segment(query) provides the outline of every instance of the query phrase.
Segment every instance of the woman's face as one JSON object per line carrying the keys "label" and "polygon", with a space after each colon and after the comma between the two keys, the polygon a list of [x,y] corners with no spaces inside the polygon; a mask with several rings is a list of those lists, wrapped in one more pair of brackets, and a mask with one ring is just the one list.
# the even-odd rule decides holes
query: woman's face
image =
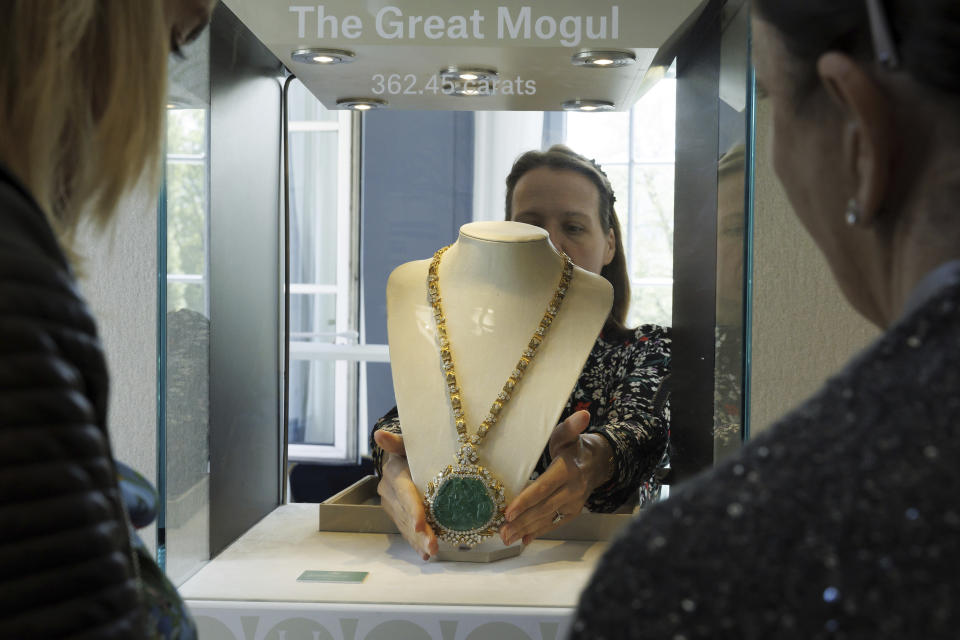
{"label": "woman's face", "polygon": [[744,226],[744,197],[743,192],[744,170],[739,168],[722,175],[719,179],[718,188],[717,273],[717,323],[724,325],[736,325],[741,321],[743,293],[743,248]]}
{"label": "woman's face", "polygon": [[540,227],[547,231],[554,246],[568,255],[577,266],[597,274],[614,258],[616,244],[613,230],[603,231],[599,209],[600,197],[596,187],[590,179],[576,171],[541,167],[525,173],[516,183],[511,202],[512,220]]}

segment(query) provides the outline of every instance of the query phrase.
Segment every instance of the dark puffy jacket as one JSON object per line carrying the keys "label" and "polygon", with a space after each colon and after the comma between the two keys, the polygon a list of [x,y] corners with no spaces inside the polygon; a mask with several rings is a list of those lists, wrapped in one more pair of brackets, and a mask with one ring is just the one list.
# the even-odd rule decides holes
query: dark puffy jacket
{"label": "dark puffy jacket", "polygon": [[81,297],[66,260],[49,225],[35,201],[11,174],[0,166],[0,638],[144,638],[136,557],[132,550],[106,429],[108,380],[105,361],[92,316]]}

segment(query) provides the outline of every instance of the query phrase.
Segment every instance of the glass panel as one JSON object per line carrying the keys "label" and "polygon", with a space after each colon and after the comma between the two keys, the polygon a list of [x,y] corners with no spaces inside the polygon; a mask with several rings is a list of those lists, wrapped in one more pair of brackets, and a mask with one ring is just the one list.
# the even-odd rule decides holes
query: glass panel
{"label": "glass panel", "polygon": [[676,126],[676,79],[665,78],[648,91],[634,106],[632,112],[632,119],[634,130],[632,151],[634,160],[638,162],[674,162],[675,156]]}
{"label": "glass panel", "polygon": [[[338,219],[338,165],[339,139],[338,114],[328,111],[297,81],[289,87],[290,101],[289,145],[290,161],[290,257],[291,283],[337,284]],[[299,121],[293,116],[299,114]]]}
{"label": "glass panel", "polygon": [[628,321],[631,326],[650,323],[668,326],[672,324],[673,274],[674,170],[673,164],[663,165],[639,165],[634,167],[632,193],[634,202],[630,238],[631,268],[631,304]]}
{"label": "glass panel", "polygon": [[206,286],[201,283],[179,282],[167,282],[167,312],[172,312],[184,309],[188,309],[205,316],[206,301],[205,296]]}
{"label": "glass panel", "polygon": [[166,230],[158,234],[161,275],[167,286],[161,292],[161,335],[164,341],[159,380],[163,401],[160,410],[160,490],[163,509],[158,519],[159,553],[168,575],[175,585],[180,585],[209,560],[210,517],[209,452],[209,351],[210,333],[207,274],[208,270],[207,242],[209,218],[209,156],[208,145],[209,97],[209,32],[205,32],[185,50],[186,59],[171,58],[169,74],[164,195]]}
{"label": "glass panel", "polygon": [[615,163],[629,161],[630,138],[629,134],[630,112],[598,113],[588,113],[572,112],[567,115],[568,134],[565,143],[580,154],[602,163]]}
{"label": "glass panel", "polygon": [[336,294],[319,295],[301,294],[292,294],[290,300],[290,321],[291,341],[300,341],[314,338],[318,341],[334,343],[337,332],[336,303]]}
{"label": "glass panel", "polygon": [[749,128],[752,124],[753,87],[748,58],[740,44],[748,39],[749,25],[749,5],[745,4],[735,10],[726,7],[721,49],[719,112],[720,116],[717,211],[717,253],[714,418],[714,458],[719,460],[738,450],[748,431],[743,408],[748,356],[744,351],[744,337],[749,329],[744,307],[745,291],[749,284],[744,263],[749,247],[748,229],[751,216],[746,206],[752,180],[752,168],[748,163],[753,135]]}
{"label": "glass panel", "polygon": [[634,167],[633,184],[633,211],[631,231],[632,279],[651,278],[673,278],[674,166],[670,165],[642,165]]}
{"label": "glass panel", "polygon": [[650,323],[669,326],[672,313],[672,303],[673,293],[671,284],[667,283],[661,286],[633,286],[631,292],[631,304],[628,316],[628,325],[633,326]]}
{"label": "glass panel", "polygon": [[337,361],[305,361],[291,361],[290,369],[289,443],[296,444],[334,445]]}
{"label": "glass panel", "polygon": [[289,88],[288,107],[289,129],[295,130],[310,126],[314,123],[321,122],[337,123],[339,115],[337,112],[326,109],[299,81],[294,81]]}
{"label": "glass panel", "polygon": [[639,223],[633,226],[633,256],[631,276],[631,282],[639,286],[644,286],[644,280],[651,279],[662,279],[666,280],[665,284],[669,287],[672,275],[672,258],[671,229],[665,225],[655,223]]}
{"label": "glass panel", "polygon": [[354,159],[352,121],[348,113],[327,110],[296,79],[288,85],[289,221],[290,298],[289,324],[291,351],[288,421],[288,443],[332,446],[335,450],[321,452],[330,458],[355,459],[356,436],[347,432],[347,422],[356,421],[358,367],[337,359],[337,354],[327,351],[309,351],[311,346],[357,344],[359,335],[353,304],[358,283],[354,258],[359,249],[353,231],[355,216],[353,205],[359,198],[350,193]]}
{"label": "glass panel", "polygon": [[206,151],[205,118],[205,110],[199,109],[176,108],[168,110],[167,119],[167,155],[204,155]]}
{"label": "glass panel", "polygon": [[291,232],[290,244],[291,262],[291,283],[337,284],[337,220],[336,211],[338,195],[337,188],[338,133],[334,131],[319,132],[292,132],[290,136]]}
{"label": "glass panel", "polygon": [[179,161],[167,160],[167,233],[168,237],[167,252],[167,274],[204,274],[206,261],[204,241],[206,221],[205,198],[206,166],[202,159],[197,162],[186,163]]}
{"label": "glass panel", "polygon": [[[165,401],[166,512],[165,516],[166,570],[175,584],[179,584],[202,566],[209,557],[209,458],[208,437],[209,415],[209,320],[201,313],[191,308],[182,308],[166,313],[166,353],[167,359]],[[170,289],[185,285],[171,285]]]}
{"label": "glass panel", "polygon": [[617,197],[616,208],[622,226],[624,247],[627,254],[632,293],[628,319],[629,326],[652,323],[670,326],[672,319],[673,238],[676,80],[671,76],[659,82],[638,101],[629,112],[607,114],[567,113],[567,144],[576,151],[597,159],[609,179]]}

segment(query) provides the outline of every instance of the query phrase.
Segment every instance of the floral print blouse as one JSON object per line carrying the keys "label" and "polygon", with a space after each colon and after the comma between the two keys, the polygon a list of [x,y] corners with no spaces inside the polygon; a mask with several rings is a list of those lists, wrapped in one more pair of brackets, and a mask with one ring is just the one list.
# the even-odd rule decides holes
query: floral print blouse
{"label": "floral print blouse", "polygon": [[[639,492],[639,504],[642,506],[659,498],[660,486],[657,471],[668,464],[669,420],[669,403],[657,401],[657,393],[664,378],[669,372],[671,343],[670,328],[654,325],[643,325],[633,330],[605,330],[596,341],[561,415],[561,421],[580,410],[588,410],[591,416],[587,433],[599,433],[607,439],[613,450],[615,471],[611,479],[592,493],[585,505],[593,512],[614,512]],[[399,418],[395,407],[376,422],[373,431],[384,429],[393,433],[401,433]],[[530,480],[545,471],[551,462],[549,451],[545,448]],[[370,445],[378,474],[381,470],[383,452],[373,440],[371,432]]]}

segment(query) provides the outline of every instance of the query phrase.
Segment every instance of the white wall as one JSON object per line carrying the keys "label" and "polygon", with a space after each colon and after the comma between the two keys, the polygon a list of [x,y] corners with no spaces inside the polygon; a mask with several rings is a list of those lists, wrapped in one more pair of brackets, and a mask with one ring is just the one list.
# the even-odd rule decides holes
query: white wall
{"label": "white wall", "polygon": [[761,102],[757,115],[757,142],[755,207],[754,272],[751,410],[752,433],[758,433],[821,386],[827,376],[837,371],[858,351],[879,334],[878,330],[852,310],[840,293],[823,257],[794,215],[773,171],[769,155],[769,109]]}
{"label": "white wall", "polygon": [[[115,458],[136,469],[156,486],[157,480],[157,337],[156,333],[157,203],[156,190],[139,188],[121,207],[121,213],[113,227],[104,234],[85,229],[77,250],[85,259],[81,266],[81,287],[94,313],[105,350],[111,379],[108,424]],[[151,551],[155,548],[155,530],[153,526],[139,532]]]}

